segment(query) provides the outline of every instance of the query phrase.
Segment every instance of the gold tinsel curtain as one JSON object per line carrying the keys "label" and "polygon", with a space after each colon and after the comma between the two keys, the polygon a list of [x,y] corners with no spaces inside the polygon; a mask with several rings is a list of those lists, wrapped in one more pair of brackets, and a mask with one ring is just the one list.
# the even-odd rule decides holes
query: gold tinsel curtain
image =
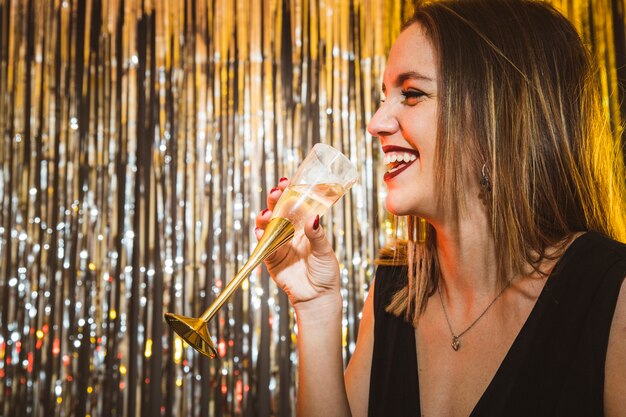
{"label": "gold tinsel curtain", "polygon": [[[281,176],[290,174],[315,142],[325,142],[343,150],[360,168],[360,182],[323,220],[341,261],[344,298],[344,353],[347,361],[354,347],[361,308],[373,271],[373,261],[379,248],[394,234],[392,220],[384,213],[378,142],[365,132],[366,123],[376,109],[387,50],[411,11],[411,1],[359,0],[0,0],[0,416],[288,416],[294,414],[297,330],[286,298],[260,267],[209,325],[220,352],[220,360],[207,360],[188,347],[163,324],[164,310],[198,316],[247,258],[253,244],[254,215],[263,208],[266,194]],[[563,0],[556,5],[574,21],[600,61],[606,106],[620,135],[620,84],[625,66],[623,0]]]}

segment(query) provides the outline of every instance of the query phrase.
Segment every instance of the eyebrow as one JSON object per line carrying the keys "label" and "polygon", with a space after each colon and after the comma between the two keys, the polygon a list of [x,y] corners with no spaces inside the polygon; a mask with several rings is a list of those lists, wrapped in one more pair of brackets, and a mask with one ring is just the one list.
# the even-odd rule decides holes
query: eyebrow
{"label": "eyebrow", "polygon": [[[403,84],[406,80],[419,80],[431,83],[435,82],[435,80],[420,73],[415,71],[408,71],[399,74],[395,80],[395,85],[399,85]],[[383,81],[382,86],[382,90],[384,93],[386,89]]]}

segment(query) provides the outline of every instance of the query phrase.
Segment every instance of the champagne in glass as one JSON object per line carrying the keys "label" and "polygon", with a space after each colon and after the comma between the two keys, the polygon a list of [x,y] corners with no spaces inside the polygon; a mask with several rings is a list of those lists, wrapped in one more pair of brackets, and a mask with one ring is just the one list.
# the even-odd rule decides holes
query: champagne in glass
{"label": "champagne in glass", "polygon": [[321,215],[333,204],[357,181],[357,169],[346,156],[330,146],[318,142],[301,164],[275,207],[273,216],[247,262],[204,313],[198,318],[188,317],[165,312],[165,318],[172,329],[191,346],[204,355],[213,359],[218,353],[208,331],[208,322],[229,298],[253,269],[272,253],[292,239],[296,232],[301,232],[305,221],[312,216]]}
{"label": "champagne in glass", "polygon": [[344,193],[344,188],[339,184],[303,184],[299,185],[291,185],[286,188],[281,197],[274,210],[273,217],[286,218],[292,223],[297,233],[301,231],[306,220],[316,215],[323,215],[329,207],[333,205]]}

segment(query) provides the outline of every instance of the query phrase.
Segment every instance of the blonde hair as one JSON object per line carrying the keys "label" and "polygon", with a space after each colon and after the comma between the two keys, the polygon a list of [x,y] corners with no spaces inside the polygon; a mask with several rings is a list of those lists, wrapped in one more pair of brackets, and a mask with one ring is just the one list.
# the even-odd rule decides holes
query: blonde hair
{"label": "blonde hair", "polygon": [[[451,204],[458,214],[464,207],[462,184],[465,175],[480,176],[483,163],[489,176],[491,191],[486,194],[485,202],[497,251],[497,270],[503,287],[513,274],[522,271],[527,264],[536,269],[542,260],[550,257],[545,250],[560,245],[575,232],[594,230],[626,242],[626,191],[624,163],[619,140],[612,134],[608,118],[601,105],[596,73],[588,53],[574,27],[549,4],[522,0],[445,0],[418,5],[413,17],[405,26],[418,23],[425,31],[438,55],[440,112],[436,158],[437,169],[441,174],[441,201]],[[410,221],[407,260],[409,267],[409,284],[395,295],[387,309],[416,323],[437,286],[440,276],[435,247],[436,237],[433,227],[427,224],[426,239],[416,239],[418,220]]]}

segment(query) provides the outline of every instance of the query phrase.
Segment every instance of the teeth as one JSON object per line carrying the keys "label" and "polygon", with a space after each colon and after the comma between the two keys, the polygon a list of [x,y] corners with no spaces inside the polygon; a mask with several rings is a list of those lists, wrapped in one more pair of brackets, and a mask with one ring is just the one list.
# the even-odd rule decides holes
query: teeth
{"label": "teeth", "polygon": [[391,164],[397,162],[402,162],[406,163],[414,161],[418,158],[415,154],[403,153],[395,153],[391,152],[386,154],[384,158],[384,162],[386,165]]}

